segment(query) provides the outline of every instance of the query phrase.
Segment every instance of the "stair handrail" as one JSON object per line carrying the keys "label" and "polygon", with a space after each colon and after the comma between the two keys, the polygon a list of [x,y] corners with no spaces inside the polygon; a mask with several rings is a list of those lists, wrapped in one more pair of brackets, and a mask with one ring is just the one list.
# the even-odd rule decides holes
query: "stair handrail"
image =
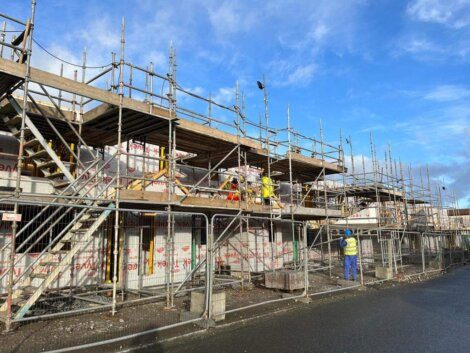
{"label": "stair handrail", "polygon": [[[83,208],[83,210],[79,212],[75,218],[47,245],[39,255],[37,255],[36,259],[29,264],[20,274],[14,281],[13,285],[14,284],[18,283],[20,279],[24,276],[25,273],[29,272],[32,266],[36,264],[36,262],[40,260],[44,253],[48,251],[52,245],[66,233],[68,232],[69,228],[73,227],[73,225],[77,218],[82,217],[85,212],[88,211],[88,208]],[[14,263],[12,267],[13,267],[25,257],[28,253],[27,251],[31,250],[31,248],[37,244],[37,241],[41,240],[48,232],[50,230],[48,229],[39,237],[36,240],[28,249],[28,250],[24,252],[22,254]],[[101,192],[102,193],[115,181],[116,177],[113,177],[111,180]],[[0,276],[0,282],[4,277],[10,271],[10,267],[7,271]],[[100,201],[96,201],[95,204],[99,202]],[[112,203],[108,205],[109,208]]]}
{"label": "stair handrail", "polygon": [[[17,232],[15,239],[20,235],[36,220],[48,209],[52,206],[48,205],[38,213],[24,226]],[[107,165],[113,160],[117,153],[116,151],[99,169],[97,169],[88,180],[91,180]],[[32,236],[39,230],[53,217],[65,206],[61,206],[56,210],[45,220],[42,223],[33,233]],[[84,170],[82,174],[77,178],[75,182],[80,181],[82,176],[84,175],[92,168],[97,164],[99,160],[92,162],[88,168]],[[52,201],[52,203],[60,199],[60,197],[72,187],[72,184],[71,184],[65,188],[58,197],[54,198]],[[74,194],[78,193],[81,189],[87,185],[87,183],[83,183],[80,187]],[[7,242],[0,250],[0,252],[10,245],[10,242]],[[74,201],[79,202],[84,200],[71,200],[69,204],[74,204]],[[87,203],[88,199],[84,201]],[[2,278],[0,275],[0,279]]]}
{"label": "stair handrail", "polygon": [[[63,213],[53,224],[49,226],[47,230],[43,232],[43,234],[38,237],[33,244],[31,244],[29,248],[25,251],[22,254],[19,258],[14,261],[13,267],[23,259],[28,253],[52,228],[54,226],[71,210],[74,209],[71,207]],[[43,225],[47,224],[47,221],[54,217],[64,206],[61,206],[48,217],[48,219],[43,222],[41,226],[38,227],[32,234],[20,244],[21,247],[29,241],[43,226]],[[114,176],[109,183],[102,189],[98,195],[99,196],[109,189],[109,186],[117,179]],[[0,281],[9,273],[10,269],[6,270],[0,277]],[[93,203],[96,204],[102,200],[97,200]],[[5,247],[10,244],[10,242],[4,246]],[[69,223],[72,224],[74,220]],[[65,228],[67,229],[70,227],[68,226]],[[36,262],[34,260],[33,264]],[[85,210],[88,208],[84,208]]]}

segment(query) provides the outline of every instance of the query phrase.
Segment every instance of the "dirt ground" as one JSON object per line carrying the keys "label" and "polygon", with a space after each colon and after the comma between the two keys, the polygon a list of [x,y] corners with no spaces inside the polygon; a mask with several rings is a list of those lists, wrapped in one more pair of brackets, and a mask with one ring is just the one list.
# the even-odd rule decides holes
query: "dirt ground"
{"label": "dirt ground", "polygon": [[[180,322],[180,312],[189,310],[189,296],[175,298],[175,306],[179,310],[166,310],[163,303],[150,303],[120,308],[114,317],[109,311],[90,313],[22,324],[11,332],[0,335],[0,352],[38,352],[84,344],[127,335]],[[373,286],[357,287],[347,291],[336,291],[357,285],[357,282],[347,282],[342,279],[341,270],[332,271],[332,278],[326,272],[316,272],[309,275],[310,288],[309,293],[312,297],[313,303],[320,304],[326,300],[346,295],[356,295],[359,290],[375,290],[397,285],[397,281],[383,283]],[[260,285],[248,285],[242,289],[239,284],[235,284],[225,288],[226,300],[226,311],[268,301],[283,298],[302,293],[298,292],[289,293],[267,289]],[[246,318],[301,305],[306,305],[292,300],[286,300],[260,306],[226,315],[224,323],[241,320]],[[188,324],[158,334],[159,338],[177,336],[200,329],[200,325]],[[425,276],[419,277],[402,277],[401,282],[426,280]],[[374,278],[366,275],[363,280],[367,281]],[[336,290],[328,295],[322,292]],[[315,297],[315,293],[323,294]],[[156,339],[154,334],[151,339]]]}

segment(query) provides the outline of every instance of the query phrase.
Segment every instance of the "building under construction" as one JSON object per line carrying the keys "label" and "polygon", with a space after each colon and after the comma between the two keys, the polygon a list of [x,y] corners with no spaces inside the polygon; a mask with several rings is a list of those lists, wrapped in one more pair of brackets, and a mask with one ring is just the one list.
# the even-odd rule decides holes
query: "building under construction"
{"label": "building under construction", "polygon": [[[126,60],[125,29],[122,23],[120,52],[99,70],[86,67],[86,57],[73,77],[65,77],[62,72],[46,72],[30,65],[34,40],[34,1],[31,19],[24,21],[4,15],[0,54],[0,208],[3,216],[0,225],[0,315],[8,330],[12,323],[94,311],[118,312],[122,306],[157,302],[161,311],[169,313],[159,326],[176,324],[187,311],[189,320],[218,320],[230,312],[280,299],[277,290],[292,291],[291,298],[307,298],[326,287],[317,287],[318,278],[336,278],[340,272],[342,254],[337,241],[346,227],[353,229],[359,245],[360,285],[436,271],[467,260],[469,245],[465,228],[451,222],[449,215],[459,215],[455,195],[431,182],[428,172],[418,174],[392,157],[390,150],[379,158],[370,140],[372,168],[357,160],[345,160],[345,149],[349,146],[348,156],[354,156],[349,138],[344,149],[342,136],[336,144],[325,143],[321,127],[318,139],[297,132],[287,111],[285,128],[270,127],[267,82],[257,82],[264,95],[264,119],[250,119],[246,113],[244,94],[236,87],[233,105],[225,105],[185,89],[178,84],[175,49],[170,48],[168,73],[156,73],[151,65],[141,68]],[[234,293],[256,292],[247,303]]]}

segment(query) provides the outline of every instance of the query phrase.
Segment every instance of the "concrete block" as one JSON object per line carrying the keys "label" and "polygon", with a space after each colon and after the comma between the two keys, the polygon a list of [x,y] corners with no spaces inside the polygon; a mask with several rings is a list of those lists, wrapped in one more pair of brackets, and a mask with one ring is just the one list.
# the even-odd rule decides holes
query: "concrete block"
{"label": "concrete block", "polygon": [[279,270],[273,272],[269,271],[265,273],[265,284],[266,288],[287,290],[290,291],[304,289],[304,274],[302,271],[292,270]]}
{"label": "concrete block", "polygon": [[393,277],[393,269],[389,267],[387,267],[377,266],[375,270],[375,277],[381,279],[392,279]]}
{"label": "concrete block", "polygon": [[285,289],[290,291],[295,290],[304,289],[304,282],[305,284],[304,273],[301,271],[290,270],[285,272]]}
{"label": "concrete block", "polygon": [[[226,298],[225,291],[221,290],[217,290],[212,292],[212,310],[213,318],[216,322],[225,320],[225,316]],[[192,291],[191,293],[190,312],[194,314],[200,315],[204,312],[205,306],[205,291]]]}
{"label": "concrete block", "polygon": [[268,271],[266,272],[265,273],[265,284],[266,288],[275,289],[284,289],[285,283],[284,273],[281,271]]}

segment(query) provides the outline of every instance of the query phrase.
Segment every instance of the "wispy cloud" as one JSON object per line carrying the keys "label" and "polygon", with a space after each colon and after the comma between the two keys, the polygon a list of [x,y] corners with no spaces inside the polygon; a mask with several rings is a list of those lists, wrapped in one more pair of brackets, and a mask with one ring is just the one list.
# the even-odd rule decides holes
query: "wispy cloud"
{"label": "wispy cloud", "polygon": [[275,78],[273,82],[274,85],[279,87],[292,86],[300,86],[300,87],[308,85],[312,80],[316,72],[317,65],[314,63],[308,63],[304,65],[292,63],[285,60],[280,60],[278,61],[274,61],[270,63],[270,68],[271,76]]}
{"label": "wispy cloud", "polygon": [[468,62],[470,59],[470,51],[469,47],[470,41],[470,1],[466,0],[413,0],[406,7],[405,11],[406,17],[409,21],[405,31],[396,40],[392,52],[392,56],[399,57],[403,55],[408,55],[420,61],[434,63],[444,63],[450,60],[458,62],[456,63]]}
{"label": "wispy cloud", "polygon": [[407,15],[414,20],[419,21],[444,25],[452,28],[459,29],[470,25],[470,2],[467,0],[413,0],[407,7]]}
{"label": "wispy cloud", "polygon": [[233,87],[222,87],[221,89],[220,87],[216,93],[212,95],[212,98],[215,102],[226,105],[235,101],[235,88]]}
{"label": "wispy cloud", "polygon": [[432,36],[415,30],[411,33],[407,33],[394,40],[391,52],[392,57],[397,58],[405,56],[409,56],[421,62],[443,64],[451,62],[460,63],[467,63],[470,59],[470,41],[467,36],[458,37],[450,36],[444,40],[432,38]]}
{"label": "wispy cloud", "polygon": [[470,88],[462,86],[454,85],[442,85],[436,87],[425,94],[424,95],[424,99],[440,102],[447,102],[460,100],[465,99],[470,97]]}
{"label": "wispy cloud", "polygon": [[86,24],[84,27],[72,32],[72,34],[67,36],[71,41],[81,40],[86,46],[98,48],[102,51],[108,52],[119,48],[120,40],[119,24],[113,23],[109,17],[103,16],[102,17],[94,19]]}
{"label": "wispy cloud", "polygon": [[439,163],[432,163],[426,166],[422,166],[423,169],[428,168],[432,182],[446,186],[446,190],[441,190],[444,199],[453,198],[452,192],[455,191],[455,195],[459,202],[459,207],[470,207],[470,170],[467,166],[470,161],[468,157],[460,161],[455,162],[451,164]]}
{"label": "wispy cloud", "polygon": [[231,1],[221,1],[223,2],[214,3],[207,8],[211,25],[216,34],[219,39],[222,39],[229,35],[240,32],[248,32],[253,29],[253,28],[257,22],[257,15],[256,6],[253,6],[249,9],[242,5],[247,5],[246,3]]}
{"label": "wispy cloud", "polygon": [[[420,37],[413,37],[411,38],[406,38],[400,39],[399,48],[402,51],[407,53],[416,54],[428,53],[437,54],[445,52],[445,50],[431,40],[424,37],[418,38]],[[399,54],[399,52],[396,53]]]}

